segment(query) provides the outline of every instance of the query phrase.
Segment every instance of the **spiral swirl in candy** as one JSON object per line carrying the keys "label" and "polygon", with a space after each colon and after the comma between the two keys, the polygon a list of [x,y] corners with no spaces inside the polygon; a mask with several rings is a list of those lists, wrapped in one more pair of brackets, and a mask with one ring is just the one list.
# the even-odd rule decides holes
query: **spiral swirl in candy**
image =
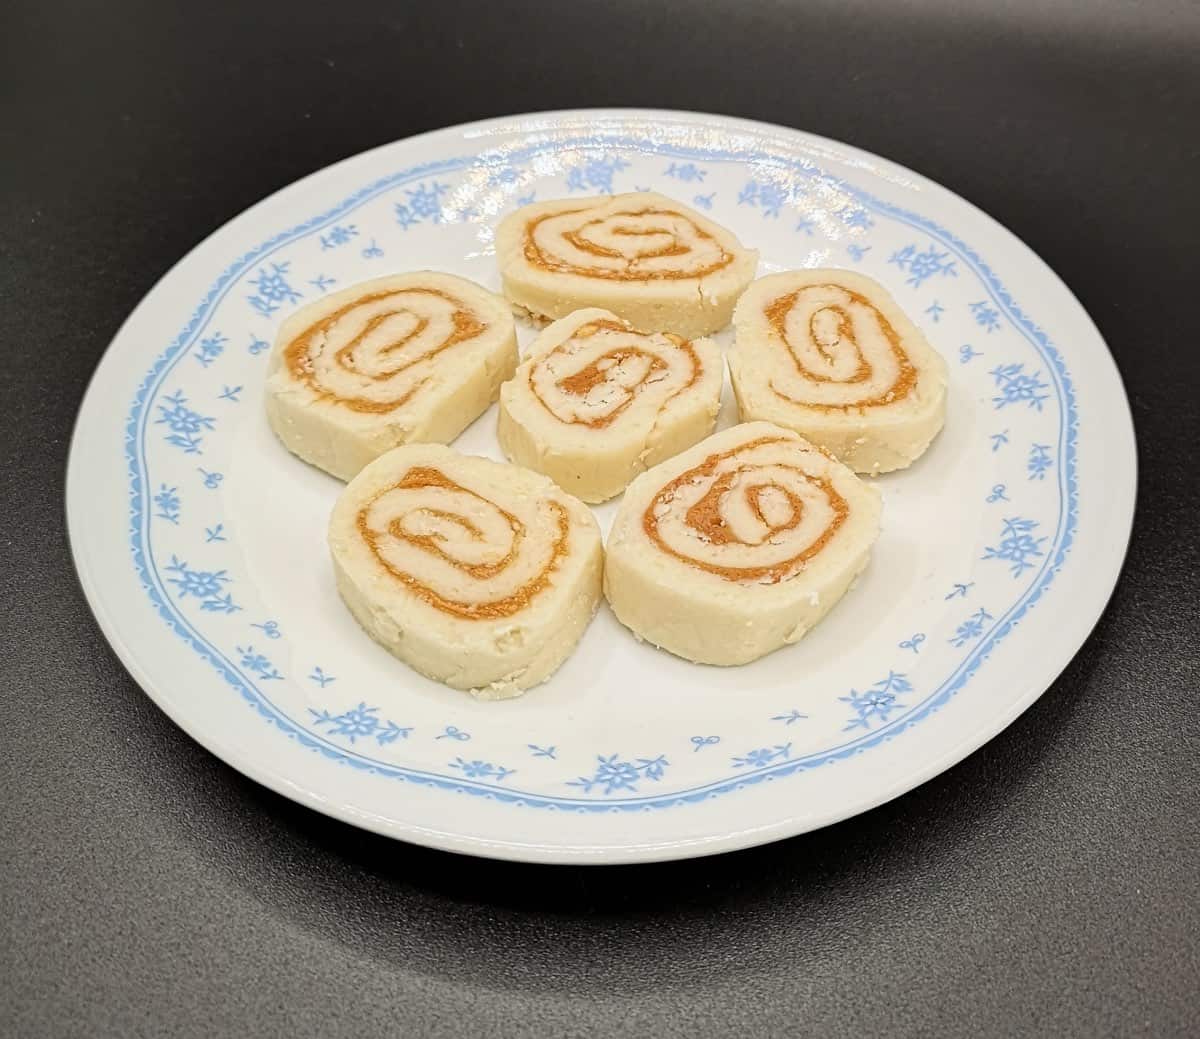
{"label": "spiral swirl in candy", "polygon": [[552,574],[566,550],[570,522],[562,504],[549,499],[521,508],[524,518],[467,488],[434,467],[412,467],[403,477],[360,508],[357,518],[358,530],[380,564],[421,599],[441,611],[466,619],[494,619],[512,616],[526,608],[531,600],[547,587]]}
{"label": "spiral swirl in candy", "polygon": [[827,476],[807,469],[791,438],[764,436],[713,454],[668,482],[655,494],[643,512],[642,523],[646,536],[660,549],[688,565],[731,581],[775,584],[797,574],[825,546],[849,516],[849,505]]}
{"label": "spiral swirl in candy", "polygon": [[784,272],[760,278],[741,296],[734,313],[735,342],[727,357],[742,420],[766,420],[796,431],[859,472],[886,472],[909,465],[924,452],[943,425],[947,382],[946,365],[882,286],[857,272],[830,269]]}
{"label": "spiral swirl in candy", "polygon": [[338,308],[302,330],[284,348],[284,359],[294,378],[305,383],[320,396],[357,412],[386,413],[403,406],[424,386],[439,358],[447,351],[484,333],[489,326],[472,307],[445,291],[423,287],[369,292],[342,304]]}
{"label": "spiral swirl in candy", "polygon": [[695,385],[704,369],[693,343],[669,333],[652,335],[636,333],[615,319],[600,319],[578,327],[569,337],[532,363],[527,374],[529,391],[561,423],[582,425],[601,430],[621,420],[636,401],[643,401],[657,413],[670,399]]}
{"label": "spiral swirl in candy", "polygon": [[880,495],[844,466],[793,432],[762,421],[731,426],[646,472],[630,485],[608,535],[604,590],[617,618],[643,639],[689,660],[720,665],[742,664],[800,639],[838,602],[864,567],[879,531]]}
{"label": "spiral swirl in candy", "polygon": [[506,301],[465,279],[441,273],[422,271],[387,276],[346,288],[308,304],[287,319],[279,330],[269,363],[265,397],[268,420],[280,440],[299,457],[346,481],[379,455],[399,445],[416,442],[449,443],[497,397],[501,383],[517,369],[518,351],[513,315]]}
{"label": "spiral swirl in candy", "polygon": [[833,283],[803,287],[774,299],[764,309],[770,329],[792,363],[772,373],[771,386],[775,393],[789,402],[820,408],[864,408],[890,404],[909,395],[916,383],[917,373],[887,317],[865,296]]}
{"label": "spiral swirl in candy", "polygon": [[525,225],[524,252],[527,262],[541,270],[621,281],[698,279],[729,266],[735,255],[689,216],[666,204],[662,203],[639,203],[629,209],[599,212],[593,207],[566,210],[534,217]]}
{"label": "spiral swirl in candy", "polygon": [[589,510],[538,473],[430,444],[411,444],[391,450],[363,469],[340,495],[330,519],[329,540],[339,592],[360,625],[384,647],[424,675],[488,699],[511,697],[547,678],[571,652],[592,617],[601,592],[602,545],[599,529]]}
{"label": "spiral swirl in candy", "polygon": [[496,230],[496,253],[506,297],[535,316],[562,318],[577,310],[594,307],[608,310],[643,332],[670,331],[689,339],[707,335],[727,325],[736,299],[752,280],[757,264],[757,253],[743,248],[734,235],[709,219],[662,195],[646,192],[587,199],[567,199],[530,204],[506,216]]}
{"label": "spiral swirl in candy", "polygon": [[498,436],[509,459],[549,475],[561,486],[586,501],[600,502],[619,494],[640,471],[692,445],[712,431],[719,408],[724,369],[719,347],[709,339],[688,340],[671,333],[641,333],[603,309],[583,309],[550,325],[537,338],[515,378],[501,388]]}

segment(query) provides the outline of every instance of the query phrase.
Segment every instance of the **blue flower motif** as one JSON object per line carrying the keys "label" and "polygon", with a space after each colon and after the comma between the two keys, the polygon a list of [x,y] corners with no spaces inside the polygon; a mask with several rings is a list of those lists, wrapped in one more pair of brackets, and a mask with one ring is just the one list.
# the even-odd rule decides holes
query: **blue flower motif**
{"label": "blue flower motif", "polygon": [[1041,411],[1045,400],[1050,396],[1046,391],[1050,388],[1041,381],[1040,373],[1030,375],[1023,372],[1023,363],[1012,363],[996,367],[988,373],[994,378],[999,394],[992,398],[995,409],[999,410],[1011,404],[1025,403],[1028,407]]}
{"label": "blue flower motif", "polygon": [[215,419],[201,414],[187,406],[188,400],[178,389],[175,393],[162,397],[165,402],[156,405],[160,413],[154,424],[166,425],[171,433],[164,438],[167,443],[182,449],[185,454],[200,454],[203,440],[199,433],[214,429]]}
{"label": "blue flower motif", "polygon": [[181,506],[181,501],[177,491],[177,487],[168,487],[164,482],[160,487],[160,491],[154,496],[153,500],[158,509],[157,516],[174,524],[178,524]]}
{"label": "blue flower motif", "polygon": [[865,255],[873,247],[869,246],[861,246],[852,242],[845,248],[848,254],[854,262],[860,262]]}
{"label": "blue flower motif", "polygon": [[1053,467],[1053,461],[1049,453],[1051,449],[1050,445],[1033,444],[1026,465],[1029,480],[1044,480],[1048,470]]}
{"label": "blue flower motif", "polygon": [[345,737],[352,745],[359,738],[372,738],[381,746],[409,737],[413,727],[402,727],[390,720],[377,717],[378,707],[368,707],[361,701],[357,706],[335,716],[326,710],[318,711],[310,708],[314,726],[327,726],[328,735]]}
{"label": "blue flower motif", "polygon": [[613,194],[613,178],[616,173],[628,167],[631,163],[617,156],[590,159],[568,171],[566,182],[569,191],[586,191],[591,190],[606,194]]}
{"label": "blue flower motif", "polygon": [[327,685],[336,681],[335,677],[326,673],[321,667],[317,666],[313,670],[308,677],[324,689]]}
{"label": "blue flower motif", "polygon": [[888,262],[897,266],[908,274],[906,284],[919,288],[925,281],[934,276],[957,277],[956,262],[949,251],[940,251],[931,244],[922,252],[914,242],[892,254]]}
{"label": "blue flower motif", "polygon": [[239,393],[245,388],[241,385],[234,387],[225,385],[221,394],[218,395],[219,399],[226,400],[235,403],[239,403]]}
{"label": "blue flower motif", "polygon": [[250,343],[247,348],[250,355],[257,355],[269,349],[269,342],[257,336],[252,335]]}
{"label": "blue flower motif", "polygon": [[240,609],[233,601],[228,593],[223,594],[225,585],[231,581],[225,570],[209,571],[201,571],[190,568],[186,562],[172,554],[170,563],[165,567],[166,571],[175,576],[168,577],[167,581],[176,586],[178,596],[182,599],[191,597],[201,601],[201,608],[209,612],[233,613]]}
{"label": "blue flower motif", "polygon": [[985,554],[982,559],[998,559],[1011,563],[1010,571],[1013,577],[1019,577],[1025,570],[1035,567],[1034,559],[1045,555],[1041,547],[1046,537],[1034,538],[1031,532],[1038,527],[1037,521],[1018,517],[1003,520],[1002,537],[998,545],[994,547],[985,547]]}
{"label": "blue flower motif", "polygon": [[359,234],[355,224],[335,225],[325,234],[319,238],[322,251],[332,249],[347,243]]}
{"label": "blue flower motif", "polygon": [[384,255],[384,250],[378,246],[374,238],[372,238],[369,244],[360,251],[363,258],[377,258]]}
{"label": "blue flower motif", "polygon": [[219,332],[216,332],[200,341],[198,349],[193,355],[198,362],[204,367],[209,367],[217,357],[223,353],[224,346],[229,340]]}
{"label": "blue flower motif", "polygon": [[706,195],[697,194],[693,199],[694,204],[706,210],[711,210],[713,206],[713,200],[715,196],[715,192],[711,192]]}
{"label": "blue flower motif", "polygon": [[969,304],[969,308],[977,324],[984,328],[989,333],[998,330],[1001,324],[999,312],[986,301],[980,301]]}
{"label": "blue flower motif", "polygon": [[325,292],[328,288],[336,283],[336,279],[322,275],[318,275],[315,279],[310,279],[309,284],[313,285],[319,292]]}
{"label": "blue flower motif", "polygon": [[532,756],[552,759],[556,759],[556,747],[552,745],[551,746],[543,747],[533,744],[527,744],[528,749],[532,752]]}
{"label": "blue flower motif", "polygon": [[467,778],[478,779],[493,779],[497,782],[501,782],[508,776],[513,774],[516,770],[477,759],[471,761],[467,761],[460,757],[456,757],[454,761],[449,763],[449,767],[459,769]]}
{"label": "blue flower motif", "polygon": [[596,768],[592,776],[580,776],[577,780],[568,781],[567,785],[579,787],[586,793],[591,793],[594,788],[603,786],[602,793],[607,796],[618,790],[637,792],[636,784],[642,780],[659,781],[670,763],[663,755],[653,758],[638,758],[634,760],[625,760],[615,753],[608,756],[598,755]]}
{"label": "blue flower motif", "polygon": [[265,655],[256,651],[252,645],[244,647],[237,647],[237,652],[241,655],[240,663],[242,667],[252,672],[261,678],[268,680],[281,680],[283,676]]}
{"label": "blue flower motif", "polygon": [[449,190],[448,185],[436,181],[424,182],[411,189],[406,189],[407,199],[405,203],[396,203],[394,209],[396,220],[404,230],[422,222],[440,223],[442,218],[442,207],[441,198],[444,193]]}
{"label": "blue flower motif", "polygon": [[929,315],[933,323],[939,323],[941,315],[945,312],[945,307],[941,305],[939,301],[934,300],[932,304],[923,311]]}
{"label": "blue flower motif", "polygon": [[907,706],[898,702],[898,695],[912,691],[912,686],[904,674],[889,671],[888,675],[874,684],[871,688],[863,693],[851,688],[849,695],[837,698],[842,702],[850,704],[856,714],[842,730],[847,731],[857,728],[870,729],[873,723],[885,723],[893,711],[903,709]]}
{"label": "blue flower motif", "polygon": [[874,221],[866,209],[861,207],[843,208],[838,215],[845,226],[851,229],[866,230],[874,226]]}
{"label": "blue flower motif", "polygon": [[999,433],[990,435],[989,439],[992,441],[992,452],[995,453],[1003,445],[1009,443],[1009,432],[1007,429]]}
{"label": "blue flower motif", "polygon": [[980,608],[966,620],[958,626],[953,636],[948,641],[957,648],[964,646],[967,642],[975,640],[982,635],[986,622],[994,618],[984,608]]}
{"label": "blue flower motif", "polygon": [[737,204],[760,209],[763,217],[777,218],[784,205],[788,203],[790,194],[788,189],[776,183],[751,180],[738,192]]}
{"label": "blue flower motif", "polygon": [[672,177],[684,182],[703,181],[708,171],[691,162],[685,163],[672,162],[664,172],[665,176]]}
{"label": "blue flower motif", "polygon": [[246,297],[254,309],[263,316],[270,316],[284,304],[295,302],[301,298],[301,294],[291,286],[286,277],[291,263],[272,263],[259,268],[255,277],[249,280],[249,284],[256,287],[256,294]]}
{"label": "blue flower motif", "polygon": [[732,759],[732,767],[741,768],[760,769],[777,760],[787,759],[790,755],[791,743],[787,744],[758,748]]}

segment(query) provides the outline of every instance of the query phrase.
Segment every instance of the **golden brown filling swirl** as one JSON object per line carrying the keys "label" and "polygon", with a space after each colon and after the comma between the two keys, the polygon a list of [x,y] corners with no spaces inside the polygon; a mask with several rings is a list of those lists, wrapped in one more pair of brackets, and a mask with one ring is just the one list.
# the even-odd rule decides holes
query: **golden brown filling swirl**
{"label": "golden brown filling swirl", "polygon": [[434,467],[412,467],[398,482],[384,489],[358,510],[357,531],[385,571],[432,607],[458,618],[470,620],[496,620],[516,615],[549,586],[552,575],[568,552],[570,517],[561,503],[550,499],[517,502],[509,510],[461,484]]}
{"label": "golden brown filling swirl", "polygon": [[918,375],[890,321],[865,297],[837,284],[807,286],[773,300],[764,310],[772,342],[785,352],[791,364],[772,373],[770,387],[781,399],[808,407],[836,410],[885,406],[907,397],[915,388]]}
{"label": "golden brown filling swirl", "polygon": [[823,549],[849,516],[849,505],[823,473],[809,470],[794,438],[761,437],[729,450],[713,454],[664,485],[645,508],[642,521],[644,533],[657,548],[685,564],[730,581],[775,584],[795,576]]}
{"label": "golden brown filling swirl", "polygon": [[671,333],[645,334],[632,331],[616,320],[597,320],[583,325],[531,365],[528,375],[528,389],[549,413],[565,424],[604,429],[621,420],[637,400],[649,401],[655,416],[676,396],[692,387],[703,374],[703,364],[691,342]]}
{"label": "golden brown filling swirl", "polygon": [[648,281],[700,279],[729,265],[734,258],[719,241],[685,215],[668,209],[643,206],[630,211],[598,215],[595,207],[552,213],[530,220],[525,227],[524,256],[530,265],[548,272],[619,281]]}
{"label": "golden brown filling swirl", "polygon": [[483,333],[489,326],[465,303],[439,290],[416,288],[369,293],[347,303],[302,331],[284,347],[283,359],[292,377],[307,384],[320,399],[335,402],[356,412],[387,413],[407,403],[424,386],[441,354]]}

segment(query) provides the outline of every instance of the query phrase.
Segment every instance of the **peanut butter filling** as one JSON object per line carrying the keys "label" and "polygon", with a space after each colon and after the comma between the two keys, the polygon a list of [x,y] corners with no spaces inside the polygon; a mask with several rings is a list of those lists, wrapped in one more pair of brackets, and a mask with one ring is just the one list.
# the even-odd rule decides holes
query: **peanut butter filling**
{"label": "peanut butter filling", "polygon": [[[670,225],[672,220],[686,221],[698,241],[715,242],[714,236],[699,227],[683,214],[674,211],[648,207],[638,210],[585,220],[577,227],[562,234],[562,238],[575,249],[587,255],[625,261],[620,270],[601,266],[581,266],[565,258],[547,255],[536,241],[537,230],[544,221],[569,215],[592,213],[595,209],[581,209],[550,213],[529,221],[525,226],[524,257],[530,265],[542,271],[618,281],[662,281],[700,279],[728,266],[735,257],[719,245],[719,256],[715,261],[690,269],[657,269],[648,271],[639,268],[639,264],[647,260],[668,257],[687,257],[694,248],[681,239]],[[614,249],[595,242],[588,232],[606,226],[610,234],[634,240],[632,250]],[[663,217],[660,227],[638,227],[621,224],[621,218]],[[654,239],[666,235],[671,241],[643,248],[636,240],[640,238]]]}
{"label": "peanut butter filling", "polygon": [[[788,339],[787,319],[801,292],[812,289],[833,289],[846,294],[852,302],[869,309],[877,320],[883,336],[896,360],[898,371],[896,377],[888,387],[871,391],[858,400],[835,404],[821,403],[800,399],[783,392],[772,382],[771,389],[780,398],[801,406],[826,410],[858,409],[888,405],[908,396],[916,386],[918,373],[901,344],[900,337],[882,313],[864,296],[839,285],[809,286],[778,298],[764,308],[770,330],[780,343],[802,378],[817,382],[851,385],[871,382],[874,372],[855,336],[853,321],[845,307],[833,304],[821,307],[810,316],[806,332],[810,340],[825,357],[832,357],[831,348],[848,342],[857,353],[858,366],[849,378],[838,379],[806,366]],[[836,331],[831,335],[828,329],[818,328],[818,319],[824,314],[833,314]]]}
{"label": "peanut butter filling", "polygon": [[[752,449],[772,444],[796,444],[790,438],[764,437],[712,455],[667,483],[656,493],[642,515],[643,532],[657,548],[688,565],[730,581],[743,582],[777,583],[797,574],[807,562],[821,552],[849,516],[850,506],[826,477],[812,474],[791,462],[751,462],[717,473],[722,463]],[[659,519],[673,509],[677,491],[698,481],[712,480],[702,497],[687,508],[684,525],[701,543],[718,546],[731,544],[756,545],[740,540],[722,516],[727,495],[738,492],[734,485],[743,476],[752,476],[759,468],[782,469],[795,473],[805,482],[820,489],[831,508],[834,517],[814,539],[784,559],[766,565],[737,567],[725,566],[683,552],[668,543],[659,532]],[[796,529],[804,517],[804,503],[792,489],[775,481],[750,483],[743,489],[749,508],[774,537]]]}
{"label": "peanut butter filling", "polygon": [[[530,368],[528,379],[529,390],[548,412],[564,423],[598,429],[607,428],[631,406],[646,388],[669,371],[669,366],[655,350],[656,340],[667,339],[674,349],[683,352],[690,362],[691,373],[686,383],[671,393],[663,404],[695,385],[703,372],[703,365],[691,342],[671,333],[652,335],[633,333],[618,321],[602,320],[579,326],[567,340],[559,344]],[[626,343],[609,350],[572,374],[555,380],[554,388],[562,394],[582,400],[597,387],[610,381],[609,374],[629,358],[644,361],[643,369],[633,385],[612,384],[615,392],[623,396],[621,402],[607,412],[589,420],[578,416],[564,418],[538,390],[535,379],[554,359],[563,356],[574,342],[608,332],[628,338],[632,336],[650,345],[646,348]]]}
{"label": "peanut butter filling", "polygon": [[[384,537],[397,539],[439,558],[454,568],[478,581],[487,581],[502,573],[516,562],[529,531],[520,519],[494,502],[459,484],[435,467],[413,467],[396,483],[384,489],[360,508],[357,517],[357,530],[380,565],[392,576],[429,605],[455,617],[468,620],[497,620],[516,615],[528,607],[529,603],[549,586],[552,575],[567,554],[571,517],[558,501],[546,501],[555,518],[557,528],[549,560],[538,572],[509,595],[491,601],[471,602],[449,597],[428,586],[416,575],[397,568],[380,548]],[[378,498],[395,489],[418,490],[424,488],[442,488],[469,495],[497,510],[507,523],[512,535],[511,548],[501,559],[493,563],[470,563],[457,558],[447,547],[444,538],[436,534],[417,534],[406,529],[403,515],[390,519],[384,532],[371,528],[367,513]],[[479,542],[485,535],[471,519],[439,508],[422,507],[421,511],[460,528],[468,537]]]}
{"label": "peanut butter filling", "polygon": [[310,358],[325,349],[324,341],[339,322],[361,306],[399,295],[425,295],[446,301],[454,306],[453,331],[443,340],[428,346],[415,356],[376,371],[365,370],[355,362],[355,353],[367,337],[388,319],[405,314],[412,316],[417,324],[408,333],[376,351],[377,355],[385,356],[402,350],[425,333],[429,325],[428,318],[401,305],[372,316],[360,331],[337,349],[334,359],[338,367],[357,377],[383,382],[437,356],[447,350],[484,332],[488,325],[456,298],[434,289],[406,288],[364,295],[343,305],[304,330],[288,343],[283,352],[284,361],[292,377],[306,384],[319,399],[334,402],[359,413],[387,413],[407,403],[427,381],[422,379],[407,387],[395,397],[383,400],[365,397],[344,397],[321,383]]}

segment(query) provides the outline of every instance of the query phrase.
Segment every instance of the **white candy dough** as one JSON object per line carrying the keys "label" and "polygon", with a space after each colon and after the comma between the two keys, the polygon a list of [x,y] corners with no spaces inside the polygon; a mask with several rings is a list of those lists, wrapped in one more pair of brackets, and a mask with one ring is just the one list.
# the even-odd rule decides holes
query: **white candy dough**
{"label": "white candy dough", "polygon": [[450,442],[495,400],[501,383],[515,371],[518,354],[513,317],[506,301],[464,278],[432,272],[416,272],[374,279],[328,295],[294,313],[280,328],[270,360],[266,385],[266,409],[270,424],[284,445],[299,457],[345,481],[383,452],[409,442]]}
{"label": "white candy dough", "polygon": [[709,334],[728,325],[736,299],[752,280],[757,266],[757,252],[743,248],[731,232],[670,198],[647,192],[536,203],[518,209],[501,221],[496,234],[496,250],[505,295],[519,308],[539,317],[560,318],[580,308],[597,307],[612,311],[641,331],[670,331],[689,339]]}
{"label": "white candy dough", "polygon": [[866,565],[880,526],[880,495],[845,467],[794,433],[761,421],[728,428],[638,477],[627,490],[608,538],[604,591],[618,619],[641,638],[690,661],[732,666],[751,661],[800,638],[835,605]]}
{"label": "white candy dough", "polygon": [[343,490],[332,513],[328,534],[338,589],[354,617],[375,640],[421,674],[489,700],[513,697],[550,676],[572,651],[592,617],[600,598],[603,553],[598,526],[589,509],[543,476],[515,466],[464,455],[441,445],[409,445],[392,450],[364,468]]}
{"label": "white candy dough", "polygon": [[925,451],[944,424],[947,383],[947,366],[881,285],[855,272],[829,269],[786,272],[758,279],[741,297],[734,313],[735,343],[727,358],[742,420],[766,420],[797,431],[860,473],[879,473],[907,467]]}
{"label": "white candy dough", "polygon": [[540,333],[512,379],[501,386],[498,437],[508,459],[550,476],[562,487],[586,502],[601,502],[621,493],[637,474],[701,440],[713,430],[720,404],[724,365],[719,347],[709,339],[688,340],[670,333],[639,333],[609,311],[585,308],[555,322]]}

